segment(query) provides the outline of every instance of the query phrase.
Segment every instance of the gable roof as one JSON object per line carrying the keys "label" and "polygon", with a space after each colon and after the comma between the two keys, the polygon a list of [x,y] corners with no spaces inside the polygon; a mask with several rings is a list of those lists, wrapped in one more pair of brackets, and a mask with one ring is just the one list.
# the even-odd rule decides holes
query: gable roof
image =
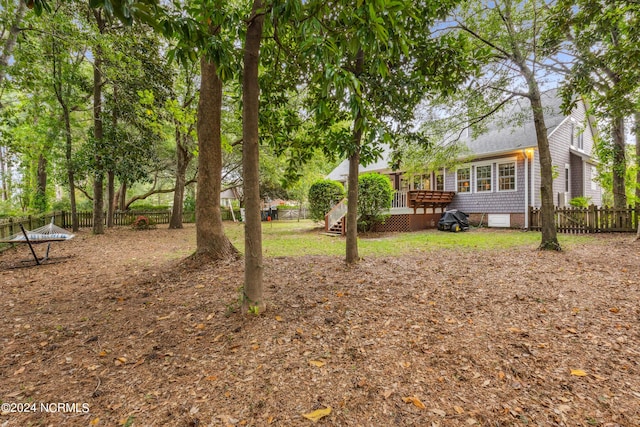
{"label": "gable roof", "polygon": [[[381,157],[375,162],[366,166],[360,165],[359,168],[359,174],[376,171],[380,171],[390,169],[389,165],[389,161],[391,157],[391,147],[383,144],[382,149]],[[343,182],[347,179],[349,172],[349,160],[345,159],[332,171],[330,173],[326,178],[331,180]]]}
{"label": "gable roof", "polygon": [[[530,103],[528,99],[522,98],[508,103],[502,110],[494,115],[487,125],[487,131],[474,138],[467,136],[460,137],[460,141],[467,145],[473,157],[484,157],[537,147],[537,138],[533,121]],[[559,97],[557,89],[552,89],[541,94],[541,98],[548,135],[561,124],[568,116],[563,114],[560,107],[563,100]],[[384,146],[381,159],[365,167],[360,164],[359,173],[388,170],[391,156],[391,150],[390,146]],[[337,181],[345,181],[348,176],[349,162],[347,158],[341,162],[326,178]]]}
{"label": "gable roof", "polygon": [[[531,108],[529,100],[524,98],[514,101],[505,107],[503,111],[496,114],[487,125],[488,130],[474,138],[468,137],[461,138],[462,142],[466,144],[474,156],[484,156],[537,147],[537,138],[533,121],[531,117]],[[562,113],[560,107],[562,101],[556,90],[551,90],[542,94],[542,102],[544,110],[545,125],[549,134],[565,120],[567,116]],[[520,123],[509,124],[519,119]]]}

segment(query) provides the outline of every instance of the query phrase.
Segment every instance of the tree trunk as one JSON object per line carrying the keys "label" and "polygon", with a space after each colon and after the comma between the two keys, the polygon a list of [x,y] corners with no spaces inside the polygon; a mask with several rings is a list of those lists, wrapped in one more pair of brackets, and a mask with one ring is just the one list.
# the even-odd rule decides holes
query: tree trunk
{"label": "tree trunk", "polygon": [[115,175],[114,171],[110,170],[107,173],[107,198],[108,204],[107,208],[108,210],[106,223],[108,228],[114,227],[114,215],[116,203],[115,192]]}
{"label": "tree trunk", "polygon": [[45,212],[47,208],[46,194],[47,178],[47,160],[41,152],[38,159],[37,172],[36,202],[35,202],[36,208],[41,212]]}
{"label": "tree trunk", "polygon": [[259,86],[258,73],[260,48],[264,18],[261,0],[254,0],[251,17],[248,24],[244,51],[242,88],[243,92],[243,176],[245,211],[245,265],[243,303],[243,310],[258,314],[267,309],[263,296],[263,269],[260,200],[259,185]]}
{"label": "tree trunk", "polygon": [[66,104],[62,103],[63,117],[65,124],[65,137],[66,141],[65,150],[65,157],[67,169],[67,175],[69,187],[69,195],[71,208],[72,224],[72,229],[75,233],[79,228],[77,213],[77,207],[75,193],[75,174],[72,161],[72,142],[70,118],[69,109]]}
{"label": "tree trunk", "polygon": [[614,209],[624,209],[627,207],[626,188],[625,180],[626,174],[626,153],[624,129],[624,118],[614,117],[612,121],[613,161],[613,189]]}
{"label": "tree trunk", "polygon": [[[359,259],[357,237],[357,226],[358,186],[360,155],[360,148],[362,135],[363,119],[361,111],[359,110],[354,119],[353,132],[353,151],[349,158],[349,167],[346,222],[347,227],[346,234],[346,263],[351,264],[357,262]],[[361,48],[357,54],[355,64],[355,73],[358,78],[362,74],[364,67],[364,53]]]}
{"label": "tree trunk", "polygon": [[636,221],[638,225],[637,229],[636,240],[640,240],[640,112],[636,112],[634,115],[635,127],[636,155],[636,166],[637,170],[636,175],[635,200]]}
{"label": "tree trunk", "polygon": [[201,82],[197,122],[197,129],[199,149],[198,166],[198,192],[196,202],[196,256],[204,255],[216,260],[227,259],[235,256],[238,252],[224,233],[220,208],[220,196],[222,165],[221,117],[222,113],[222,83],[217,73],[217,66],[203,58],[201,62]]}
{"label": "tree trunk", "polygon": [[5,162],[5,152],[6,148],[0,145],[0,175],[2,196],[2,200],[6,202],[9,198],[8,185],[8,180],[7,178],[9,173],[7,166]]}
{"label": "tree trunk", "polygon": [[119,190],[119,203],[118,201],[119,209],[120,211],[124,211],[127,210],[126,196],[127,192],[127,185],[126,181],[123,181]]}
{"label": "tree trunk", "polygon": [[183,136],[180,131],[176,128],[176,154],[177,158],[176,169],[176,176],[172,212],[169,225],[169,229],[179,229],[183,228],[182,218],[183,214],[184,193],[186,178],[186,171],[188,164],[188,153],[186,143],[182,141]]}
{"label": "tree trunk", "polygon": [[526,75],[529,89],[529,98],[532,108],[538,147],[540,157],[541,175],[541,207],[542,237],[539,249],[544,250],[555,250],[560,251],[561,247],[557,238],[557,232],[555,224],[555,212],[553,196],[553,174],[552,159],[549,144],[546,123],[545,125],[543,108],[540,91],[534,76],[531,73]]}
{"label": "tree trunk", "polygon": [[[94,172],[93,195],[93,223],[92,232],[95,234],[104,234],[104,214],[103,187],[104,175],[101,164],[101,160],[99,152],[102,147],[103,141],[102,100],[102,74],[101,70],[102,64],[102,48],[98,43],[94,50],[93,83],[93,110],[94,132],[95,142],[98,148],[96,151],[96,169]],[[94,14],[100,33],[104,33],[105,23],[99,11],[94,10]]]}
{"label": "tree trunk", "polygon": [[14,20],[9,31],[8,36],[5,41],[0,59],[0,85],[2,84],[5,77],[10,58],[11,58],[16,44],[18,35],[20,31],[20,26],[26,11],[26,5],[24,1],[20,0],[16,11]]}

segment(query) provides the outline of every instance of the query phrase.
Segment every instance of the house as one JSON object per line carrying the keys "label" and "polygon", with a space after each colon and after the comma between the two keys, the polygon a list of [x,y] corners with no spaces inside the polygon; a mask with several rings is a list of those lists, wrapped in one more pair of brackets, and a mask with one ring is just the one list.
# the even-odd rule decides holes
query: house
{"label": "house", "polygon": [[[455,191],[455,196],[445,208],[462,210],[470,215],[471,222],[498,227],[529,228],[528,214],[530,207],[540,207],[540,167],[536,133],[532,119],[526,119],[517,124],[508,124],[516,117],[531,117],[529,100],[523,99],[511,103],[502,114],[494,116],[486,132],[474,138],[466,134],[460,138],[472,154],[469,160],[452,170],[446,169],[431,171],[407,180],[401,171],[394,171],[389,167],[390,149],[385,150],[382,159],[374,164],[360,168],[360,172],[378,172],[389,176],[396,192],[390,218],[381,230],[410,230],[434,226],[444,209],[435,208],[429,213],[408,209],[407,193],[412,190]],[[568,205],[571,199],[579,196],[588,198],[591,204],[601,205],[602,191],[596,179],[598,162],[594,155],[594,138],[597,131],[593,122],[587,116],[585,102],[579,101],[569,116],[560,112],[561,101],[555,90],[543,94],[543,103],[554,172],[553,192],[555,204],[561,207]],[[328,175],[329,179],[345,182],[348,176],[348,161],[344,161]],[[415,215],[432,215],[421,219],[410,218]]]}

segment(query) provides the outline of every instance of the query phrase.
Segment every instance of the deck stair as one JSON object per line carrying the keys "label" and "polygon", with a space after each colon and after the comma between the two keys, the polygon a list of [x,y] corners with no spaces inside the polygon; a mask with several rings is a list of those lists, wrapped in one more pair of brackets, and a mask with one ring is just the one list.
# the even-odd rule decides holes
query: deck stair
{"label": "deck stair", "polygon": [[339,236],[345,234],[346,230],[346,223],[347,203],[346,198],[335,205],[333,207],[325,216],[325,234]]}

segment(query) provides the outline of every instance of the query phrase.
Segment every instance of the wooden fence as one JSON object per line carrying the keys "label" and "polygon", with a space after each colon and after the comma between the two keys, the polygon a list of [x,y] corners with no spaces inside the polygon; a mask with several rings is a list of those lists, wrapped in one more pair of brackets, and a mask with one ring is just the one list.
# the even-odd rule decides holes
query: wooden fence
{"label": "wooden fence", "polygon": [[[563,233],[592,233],[615,232],[636,232],[640,215],[640,211],[630,206],[625,209],[616,209],[608,207],[598,207],[593,205],[586,208],[580,208],[572,207],[555,209],[555,223],[557,231]],[[540,231],[542,223],[541,218],[541,210],[538,208],[531,207],[529,214],[530,230]]]}
{"label": "wooden fence", "polygon": [[[58,211],[45,214],[0,219],[0,240],[5,239],[15,234],[20,232],[20,223],[27,230],[32,230],[50,223],[52,218],[57,226],[64,228],[71,229],[72,217],[71,212],[63,211]],[[171,211],[136,211],[116,212],[114,215],[114,225],[121,226],[128,226],[139,216],[145,216],[149,218],[157,224],[168,224],[171,216]],[[76,212],[80,228],[93,226],[93,215],[91,211]],[[192,212],[183,212],[183,223],[191,223],[195,222],[195,214]],[[227,216],[231,219],[231,214],[226,212],[227,215],[223,211],[223,220]],[[105,215],[105,226],[106,224],[106,213]]]}

